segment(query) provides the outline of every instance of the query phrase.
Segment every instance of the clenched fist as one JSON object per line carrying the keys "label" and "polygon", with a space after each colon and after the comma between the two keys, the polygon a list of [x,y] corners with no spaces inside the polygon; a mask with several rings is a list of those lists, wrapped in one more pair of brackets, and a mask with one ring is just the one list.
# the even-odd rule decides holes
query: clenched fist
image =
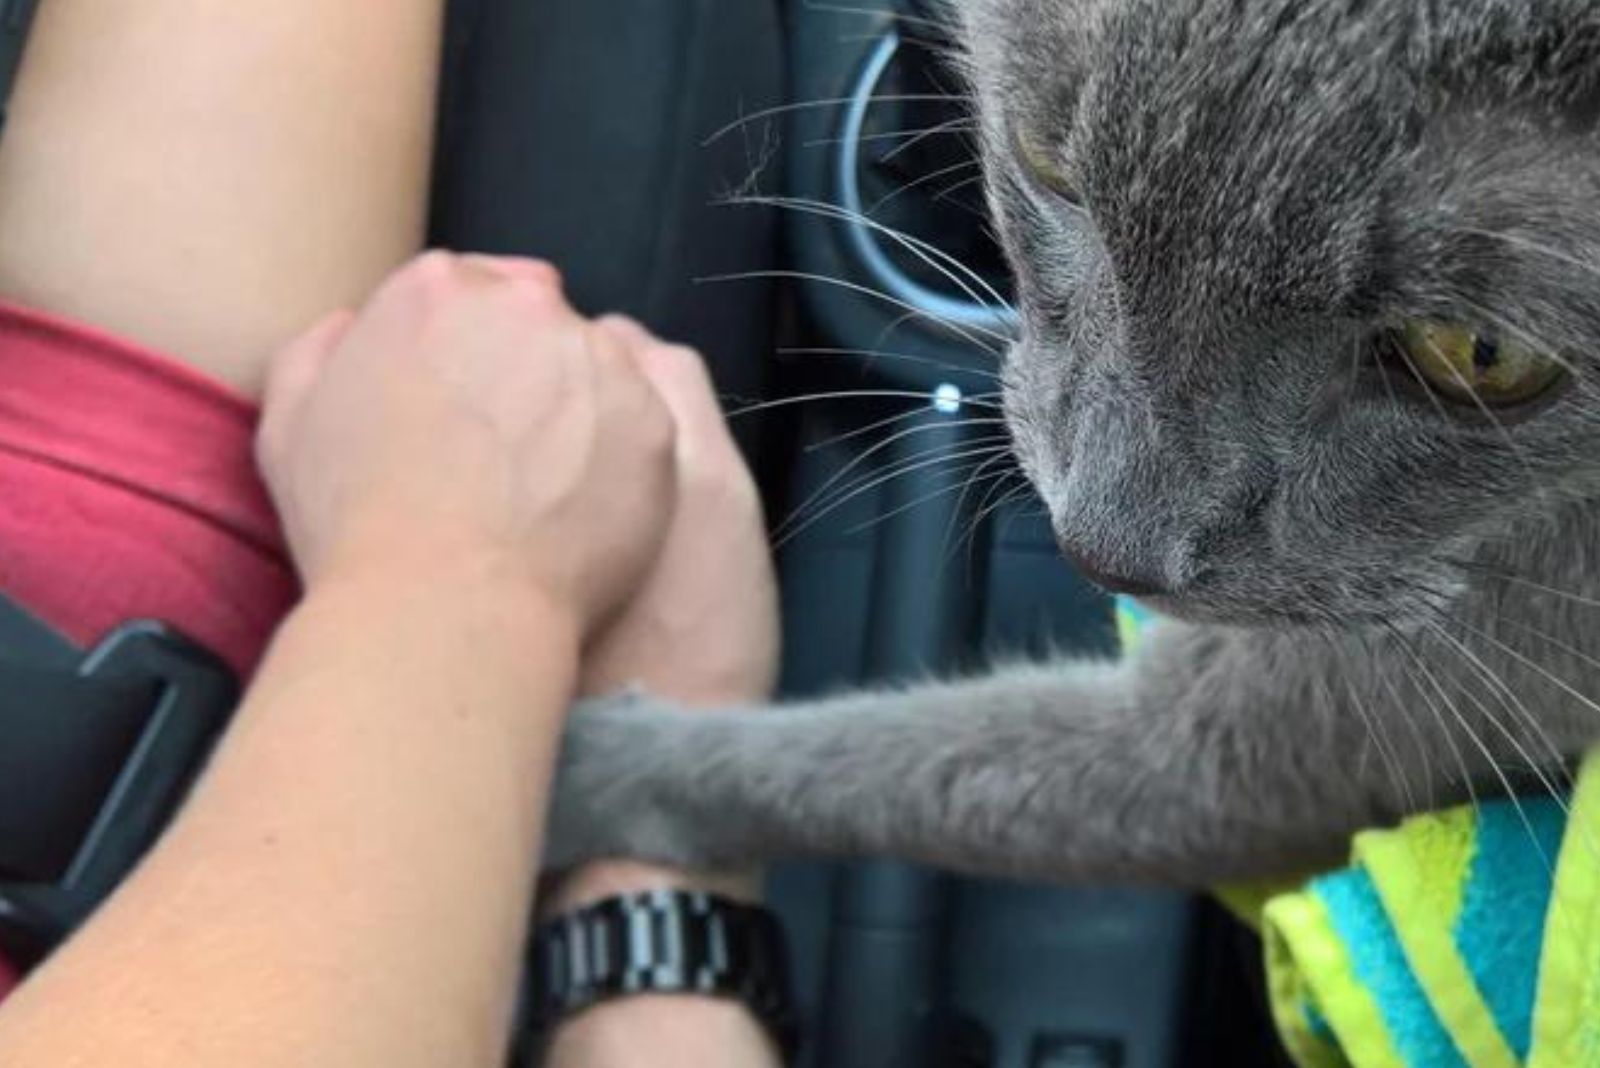
{"label": "clenched fist", "polygon": [[661,547],[675,505],[674,418],[638,364],[643,342],[587,321],[567,304],[555,269],[534,261],[428,253],[394,274],[359,313],[334,315],[288,346],[274,361],[259,440],[260,461],[281,514],[292,551],[308,586],[374,567],[389,575],[468,572],[544,600],[586,636],[607,622],[648,573]]}

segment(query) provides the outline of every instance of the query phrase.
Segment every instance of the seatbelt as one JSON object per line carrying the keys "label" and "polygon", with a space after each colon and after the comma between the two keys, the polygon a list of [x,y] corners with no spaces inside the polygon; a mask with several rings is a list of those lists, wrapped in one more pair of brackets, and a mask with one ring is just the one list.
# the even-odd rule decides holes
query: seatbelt
{"label": "seatbelt", "polygon": [[146,622],[125,624],[87,655],[15,604],[0,595],[0,953],[28,964],[39,960],[76,928],[128,873],[165,828],[226,725],[238,700],[239,687],[230,670],[212,655],[162,625]]}

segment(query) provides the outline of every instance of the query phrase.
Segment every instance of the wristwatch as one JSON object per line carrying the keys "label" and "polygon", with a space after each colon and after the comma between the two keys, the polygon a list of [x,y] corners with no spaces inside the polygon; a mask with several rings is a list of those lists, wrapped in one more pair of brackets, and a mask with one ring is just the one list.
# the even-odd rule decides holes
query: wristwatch
{"label": "wristwatch", "polygon": [[547,921],[536,930],[531,944],[523,1036],[533,1049],[542,1046],[558,1022],[601,1003],[638,994],[695,994],[743,1002],[770,1034],[786,1060],[793,1057],[798,1035],[790,988],[787,944],[780,922],[770,910],[702,892],[662,890],[609,898]]}

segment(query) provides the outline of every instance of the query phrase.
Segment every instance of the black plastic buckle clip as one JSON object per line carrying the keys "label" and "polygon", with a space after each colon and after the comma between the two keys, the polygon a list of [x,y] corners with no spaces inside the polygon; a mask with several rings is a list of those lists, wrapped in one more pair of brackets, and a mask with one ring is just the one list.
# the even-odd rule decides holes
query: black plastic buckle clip
{"label": "black plastic buckle clip", "polygon": [[230,720],[240,698],[240,686],[232,671],[212,654],[159,622],[135,622],[120,627],[87,656],[78,670],[85,676],[154,682],[156,695],[144,728],[62,878],[54,884],[0,884],[0,953],[24,967],[39,962],[66,938],[113,892],[164,831]]}

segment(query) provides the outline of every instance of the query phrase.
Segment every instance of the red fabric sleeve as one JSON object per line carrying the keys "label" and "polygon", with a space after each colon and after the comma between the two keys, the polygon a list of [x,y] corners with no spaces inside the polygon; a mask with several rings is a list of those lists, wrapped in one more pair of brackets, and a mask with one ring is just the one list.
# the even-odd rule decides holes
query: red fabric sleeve
{"label": "red fabric sleeve", "polygon": [[[253,670],[271,633],[299,594],[273,510],[253,465],[254,406],[228,388],[168,359],[92,329],[27,310],[0,305],[0,589],[82,645],[89,646],[122,622],[142,618],[163,620],[226,659],[245,678]],[[15,979],[0,961],[0,998]]]}

